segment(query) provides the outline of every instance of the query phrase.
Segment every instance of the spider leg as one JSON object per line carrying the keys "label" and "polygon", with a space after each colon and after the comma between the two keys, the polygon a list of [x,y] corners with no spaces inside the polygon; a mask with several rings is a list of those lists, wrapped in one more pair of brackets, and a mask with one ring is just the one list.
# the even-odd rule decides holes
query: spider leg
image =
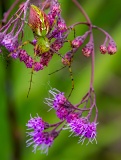
{"label": "spider leg", "polygon": [[34,69],[34,65],[36,61],[36,58],[37,54],[36,55],[37,44],[34,49],[34,55],[32,67],[30,79],[29,90],[28,88],[27,98],[28,98],[32,85],[33,79]]}
{"label": "spider leg", "polygon": [[59,69],[53,72],[48,74],[49,75],[51,75],[65,68],[67,66],[64,66]]}
{"label": "spider leg", "polygon": [[[31,73],[30,72],[31,76],[30,76],[29,89],[28,89],[27,98],[28,98],[32,86],[32,82],[33,82],[33,74],[34,74],[34,65],[32,67]],[[34,64],[34,63],[33,63]]]}
{"label": "spider leg", "polygon": [[55,51],[55,50],[51,48],[51,50],[55,53],[60,57],[62,58],[62,62],[64,65],[65,66],[60,69],[55,71],[50,74],[48,75],[50,75],[57,72],[58,71],[59,71],[67,66],[68,66],[69,71],[72,84],[72,87],[67,99],[69,99],[74,89],[74,81],[72,69],[71,64],[73,60],[73,56],[74,56],[73,50],[72,50],[68,52],[63,56],[57,51]]}
{"label": "spider leg", "polygon": [[72,69],[71,65],[71,61],[69,65],[68,66],[68,70],[69,68],[70,75],[72,86],[71,90],[67,98],[68,99],[69,99],[74,89],[74,81]]}

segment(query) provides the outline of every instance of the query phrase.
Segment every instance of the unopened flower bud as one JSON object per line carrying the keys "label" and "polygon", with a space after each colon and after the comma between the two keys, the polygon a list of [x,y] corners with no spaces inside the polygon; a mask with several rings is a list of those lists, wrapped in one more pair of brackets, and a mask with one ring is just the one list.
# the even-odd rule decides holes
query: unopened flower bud
{"label": "unopened flower bud", "polygon": [[82,52],[84,56],[88,57],[92,54],[93,48],[93,44],[94,43],[90,42],[87,44],[86,45],[83,49],[82,47]]}
{"label": "unopened flower bud", "polygon": [[58,28],[61,32],[65,32],[67,29],[67,27],[65,22],[61,16],[58,20],[57,24]]}
{"label": "unopened flower bud", "polygon": [[72,55],[73,57],[72,51],[70,51],[66,53],[62,59],[62,63],[65,65],[69,65],[72,61]]}
{"label": "unopened flower bud", "polygon": [[36,72],[40,70],[43,70],[44,66],[40,63],[39,62],[35,62],[34,65],[34,71],[36,71]]}
{"label": "unopened flower bud", "polygon": [[107,51],[107,47],[105,45],[101,45],[100,47],[100,51],[102,54],[106,54]]}
{"label": "unopened flower bud", "polygon": [[74,48],[78,48],[82,45],[84,41],[87,37],[90,32],[89,31],[87,32],[82,36],[79,36],[74,39],[71,43],[71,46]]}
{"label": "unopened flower bud", "polygon": [[115,42],[112,40],[111,39],[107,48],[108,54],[112,55],[116,53],[117,52],[117,48]]}

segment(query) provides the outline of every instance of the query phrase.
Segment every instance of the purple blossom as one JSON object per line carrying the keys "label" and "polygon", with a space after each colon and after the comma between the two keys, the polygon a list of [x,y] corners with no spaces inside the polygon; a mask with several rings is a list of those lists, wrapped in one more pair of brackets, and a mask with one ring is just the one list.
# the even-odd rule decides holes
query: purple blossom
{"label": "purple blossom", "polygon": [[56,17],[60,15],[61,11],[61,9],[60,5],[57,0],[53,0],[51,4],[50,11],[48,14],[48,18],[50,22],[50,26],[53,27],[53,24]]}
{"label": "purple blossom", "polygon": [[82,52],[84,56],[88,57],[92,54],[94,46],[93,42],[89,41],[83,49],[82,47]]}
{"label": "purple blossom", "polygon": [[48,66],[49,61],[52,59],[53,54],[50,50],[49,52],[46,52],[41,55],[40,64],[44,66]]}
{"label": "purple blossom", "polygon": [[44,129],[44,122],[41,117],[38,116],[33,118],[31,116],[31,118],[26,125],[29,129],[35,129],[35,130],[39,128],[39,130],[41,126],[41,131],[45,130]]}
{"label": "purple blossom", "polygon": [[32,68],[34,61],[32,58],[33,57],[28,56],[27,61],[25,61],[26,67],[28,68]]}
{"label": "purple blossom", "polygon": [[64,41],[60,39],[57,39],[52,43],[51,48],[55,50],[55,51],[59,51],[61,47],[62,49],[64,42]]}
{"label": "purple blossom", "polygon": [[17,59],[19,56],[20,51],[18,49],[16,52],[12,52],[10,55],[12,58]]}
{"label": "purple blossom", "polygon": [[35,38],[33,41],[32,39],[32,44],[35,45],[36,45],[37,41]]}
{"label": "purple blossom", "polygon": [[112,55],[116,53],[117,49],[117,47],[114,41],[111,39],[109,42],[107,49],[108,53],[108,54]]}
{"label": "purple blossom", "polygon": [[102,54],[106,54],[107,51],[107,47],[105,45],[101,45],[100,47],[100,51]]}
{"label": "purple blossom", "polygon": [[65,22],[63,18],[60,16],[57,21],[57,27],[60,32],[63,33],[67,31],[67,27]]}
{"label": "purple blossom", "polygon": [[33,118],[31,116],[31,118],[26,125],[29,128],[26,130],[33,130],[29,132],[27,132],[27,135],[31,138],[27,140],[26,143],[27,143],[27,147],[28,147],[32,145],[33,145],[33,152],[36,152],[37,148],[39,150],[41,150],[41,152],[47,154],[48,152],[48,148],[52,146],[54,139],[58,136],[58,132],[57,131],[45,132],[44,130],[48,128],[49,128],[49,124],[43,121],[41,117],[38,116]]}
{"label": "purple blossom", "polygon": [[56,112],[57,117],[61,120],[65,120],[67,117],[69,113],[68,109],[64,108],[65,107],[60,107]]}
{"label": "purple blossom", "polygon": [[78,48],[82,45],[89,34],[91,32],[88,31],[86,32],[85,33],[85,34],[81,36],[76,37],[73,41],[72,39],[71,46],[74,48]]}
{"label": "purple blossom", "polygon": [[73,52],[72,51],[68,51],[63,57],[62,59],[62,63],[67,66],[72,62],[73,54]]}
{"label": "purple blossom", "polygon": [[75,119],[78,119],[79,117],[78,113],[71,113],[66,117],[66,121],[69,123]]}
{"label": "purple blossom", "polygon": [[34,71],[36,71],[43,70],[44,66],[39,62],[35,62],[34,65]]}
{"label": "purple blossom", "polygon": [[49,94],[50,92],[53,96],[53,98],[45,98],[46,100],[46,104],[50,106],[50,107],[55,109],[56,110],[60,109],[59,108],[64,106],[67,100],[65,96],[64,97],[64,93],[57,90],[58,89],[53,88],[52,90],[49,90]]}
{"label": "purple blossom", "polygon": [[20,52],[19,57],[20,61],[26,62],[28,58],[28,56],[29,56],[25,50],[20,50]]}
{"label": "purple blossom", "polygon": [[17,50],[18,47],[18,38],[15,36],[14,38],[12,34],[7,34],[6,36],[5,34],[3,41],[2,39],[1,44],[10,52],[14,52],[16,48]]}
{"label": "purple blossom", "polygon": [[94,139],[96,142],[96,125],[98,125],[94,122],[90,123],[87,119],[88,118],[75,118],[67,124],[67,128],[64,129],[66,129],[70,128],[73,135],[74,132],[75,135],[80,137],[79,143],[81,142],[83,143],[86,138],[90,141],[88,142],[93,142]]}

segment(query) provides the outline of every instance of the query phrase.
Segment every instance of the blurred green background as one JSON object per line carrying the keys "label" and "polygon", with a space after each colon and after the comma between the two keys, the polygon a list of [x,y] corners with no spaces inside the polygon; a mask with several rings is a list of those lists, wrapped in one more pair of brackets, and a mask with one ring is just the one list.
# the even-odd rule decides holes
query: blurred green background
{"label": "blurred green background", "polygon": [[[32,87],[30,93],[29,98],[27,98],[27,94],[29,86],[30,76],[31,70],[25,68],[25,65],[18,60],[10,60],[3,54],[0,55],[0,159],[3,160],[52,160],[89,160],[87,159],[94,160],[121,160],[121,53],[121,1],[117,0],[92,0],[94,1],[86,0],[78,0],[89,16],[93,24],[103,28],[105,30],[113,37],[117,45],[118,50],[116,54],[112,56],[108,55],[101,55],[99,51],[99,46],[103,43],[105,36],[100,32],[94,29],[95,50],[96,54],[95,65],[95,79],[94,86],[96,94],[99,113],[98,120],[99,123],[97,127],[97,143],[86,145],[77,144],[79,138],[75,137],[68,137],[70,133],[67,131],[63,131],[55,141],[53,145],[49,150],[48,156],[41,154],[38,150],[36,154],[32,153],[32,147],[26,148],[26,124],[30,117],[30,113],[34,117],[38,113],[46,122],[55,123],[55,121],[59,121],[55,115],[54,111],[47,112],[49,107],[42,102],[44,102],[44,98],[49,96],[48,91],[52,87],[64,92],[68,95],[71,88],[71,82],[68,70],[67,68],[60,71],[50,76],[48,74],[62,67],[60,57],[55,55],[49,66],[42,71],[34,74]],[[88,90],[90,79],[90,70],[91,72],[90,63],[91,59],[83,56],[80,49],[76,54],[72,65],[75,88],[70,99],[73,104],[78,103]],[[84,17],[70,0],[60,0],[62,8],[62,14],[65,19],[67,24],[69,25],[76,22],[85,21]],[[0,0],[0,20],[4,12],[7,11],[10,5],[15,1],[11,0],[8,1]],[[82,35],[88,28],[85,26],[80,26],[76,28],[76,35]],[[26,25],[25,30],[25,39],[32,39],[32,35],[30,30]],[[63,54],[70,49],[69,44],[67,44],[61,51]],[[32,52],[31,48],[27,47],[28,52]],[[70,39],[73,38],[73,34],[71,34]]]}

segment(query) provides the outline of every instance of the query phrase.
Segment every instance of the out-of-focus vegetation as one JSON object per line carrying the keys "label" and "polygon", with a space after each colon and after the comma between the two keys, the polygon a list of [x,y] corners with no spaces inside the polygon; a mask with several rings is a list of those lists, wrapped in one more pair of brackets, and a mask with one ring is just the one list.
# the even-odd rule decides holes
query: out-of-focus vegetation
{"label": "out-of-focus vegetation", "polygon": [[[26,135],[26,129],[25,125],[29,119],[31,114],[35,117],[37,112],[43,119],[52,123],[59,120],[54,115],[54,111],[47,112],[49,107],[44,104],[44,98],[48,96],[48,90],[52,87],[65,92],[67,96],[71,88],[71,82],[68,69],[64,69],[50,76],[48,74],[62,67],[60,57],[55,55],[49,66],[42,71],[34,74],[32,88],[28,99],[26,96],[29,86],[30,74],[31,70],[25,68],[24,64],[17,60],[9,60],[5,55],[5,53],[0,55],[0,160],[13,160],[14,155],[16,154],[19,160],[71,160],[93,160],[97,159],[100,160],[121,160],[121,1],[117,0],[92,0],[94,1],[86,0],[78,0],[89,16],[93,24],[103,28],[105,30],[113,37],[117,45],[118,50],[116,54],[112,56],[108,55],[101,55],[99,51],[99,46],[103,43],[105,36],[98,31],[94,30],[95,49],[96,53],[95,66],[95,81],[94,85],[97,99],[97,104],[99,111],[97,131],[97,143],[85,145],[77,144],[79,138],[75,137],[67,137],[70,133],[67,131],[63,131],[55,141],[53,145],[49,150],[48,156],[40,154],[39,150],[36,154],[32,153],[32,147],[26,148],[25,140],[27,140]],[[86,92],[88,91],[90,79],[90,58],[88,59],[83,56],[80,49],[75,55],[73,65],[72,64],[75,88],[70,99],[71,103],[77,103]],[[67,25],[77,22],[85,20],[83,16],[70,0],[60,0],[63,16],[66,20]],[[14,0],[4,1],[6,0],[0,0],[0,19],[2,19],[2,15],[10,6]],[[83,34],[87,27],[83,26],[76,27],[76,35]],[[26,25],[25,30],[25,39],[32,39],[32,35],[30,30]],[[69,44],[62,49],[62,54],[69,50]],[[28,52],[32,52],[32,48],[26,47]],[[70,39],[74,36],[71,33]]]}

